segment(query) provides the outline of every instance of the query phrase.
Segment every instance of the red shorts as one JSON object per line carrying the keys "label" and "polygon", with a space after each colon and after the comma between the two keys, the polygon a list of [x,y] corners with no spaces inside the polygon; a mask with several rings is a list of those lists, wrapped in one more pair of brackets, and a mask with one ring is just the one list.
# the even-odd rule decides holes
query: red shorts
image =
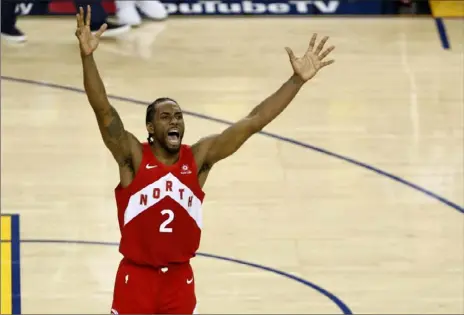
{"label": "red shorts", "polygon": [[149,267],[136,265],[123,259],[120,264],[117,273],[115,283],[111,313],[114,314],[194,314],[196,305],[195,286],[193,278],[193,271],[189,263],[172,265],[167,267],[157,269]]}

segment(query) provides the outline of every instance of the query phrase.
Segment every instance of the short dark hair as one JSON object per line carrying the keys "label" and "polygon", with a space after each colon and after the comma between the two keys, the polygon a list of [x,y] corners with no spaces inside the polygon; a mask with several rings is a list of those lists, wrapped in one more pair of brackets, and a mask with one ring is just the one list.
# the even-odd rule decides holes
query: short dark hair
{"label": "short dark hair", "polygon": [[[158,98],[150,104],[148,106],[146,112],[146,124],[153,121],[153,118],[156,112],[156,105],[162,103],[166,101],[170,101],[175,103],[176,105],[177,103],[174,99],[167,97],[160,97],[162,98]],[[153,142],[153,135],[149,133],[147,139],[150,144],[154,143]]]}
{"label": "short dark hair", "polygon": [[158,98],[150,104],[148,106],[146,112],[146,124],[147,124],[152,121],[156,111],[156,105],[163,102],[168,101],[174,102],[176,105],[177,103],[174,99],[167,97],[160,97],[162,98]]}

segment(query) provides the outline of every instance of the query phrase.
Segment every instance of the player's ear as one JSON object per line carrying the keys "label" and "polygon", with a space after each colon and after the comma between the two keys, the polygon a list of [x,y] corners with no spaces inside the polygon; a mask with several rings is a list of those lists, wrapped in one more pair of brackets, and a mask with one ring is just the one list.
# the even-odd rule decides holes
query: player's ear
{"label": "player's ear", "polygon": [[155,131],[154,124],[151,122],[150,122],[146,124],[146,128],[149,134],[153,134]]}

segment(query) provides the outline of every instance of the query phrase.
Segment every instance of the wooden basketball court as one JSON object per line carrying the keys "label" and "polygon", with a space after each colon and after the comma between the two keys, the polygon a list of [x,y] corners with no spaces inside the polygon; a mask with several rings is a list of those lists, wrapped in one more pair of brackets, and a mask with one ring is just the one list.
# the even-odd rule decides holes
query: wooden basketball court
{"label": "wooden basketball court", "polygon": [[[165,23],[148,23],[118,40],[103,41],[95,55],[113,105],[117,108],[127,128],[141,139],[146,137],[144,122],[145,104],[161,96],[176,98],[186,112],[186,144],[226,128],[225,122],[238,120],[281,85],[292,73],[284,47],[291,46],[296,53],[303,53],[313,32],[331,37],[336,63],[307,85],[288,109],[261,134],[253,137],[237,154],[214,167],[207,183],[201,253],[194,261],[200,313],[294,313],[329,314],[372,313],[459,314],[464,312],[463,81],[464,28],[462,20],[445,21],[452,49],[443,51],[432,18],[273,18],[171,19]],[[118,181],[117,166],[101,140],[95,119],[84,93],[79,53],[74,33],[75,21],[71,18],[19,18],[19,25],[30,38],[26,45],[2,44],[1,127],[2,139],[2,213],[20,214],[20,270],[21,312],[26,313],[109,313],[116,269],[120,258],[117,247],[119,236],[113,190]]]}

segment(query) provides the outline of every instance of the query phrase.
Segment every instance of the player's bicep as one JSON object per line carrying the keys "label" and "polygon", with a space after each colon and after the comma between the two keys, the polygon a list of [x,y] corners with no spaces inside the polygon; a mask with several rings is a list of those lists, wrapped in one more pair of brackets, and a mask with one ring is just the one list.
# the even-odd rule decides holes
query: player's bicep
{"label": "player's bicep", "polygon": [[103,140],[106,146],[110,151],[120,166],[128,163],[131,161],[131,136],[125,129],[121,119],[115,108],[111,106],[108,109],[100,113],[96,113],[99,127]]}
{"label": "player's bicep", "polygon": [[231,155],[235,152],[254,134],[260,130],[253,118],[247,117],[235,123],[219,134],[211,137],[207,146],[204,160],[206,164],[211,166],[215,163]]}

